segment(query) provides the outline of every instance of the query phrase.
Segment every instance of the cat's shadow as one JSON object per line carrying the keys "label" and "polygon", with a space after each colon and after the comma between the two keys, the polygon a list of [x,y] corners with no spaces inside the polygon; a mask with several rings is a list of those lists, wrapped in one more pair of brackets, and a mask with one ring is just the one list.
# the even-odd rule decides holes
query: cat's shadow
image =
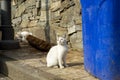
{"label": "cat's shadow", "polygon": [[67,63],[69,67],[78,66],[84,65],[84,63],[77,62],[79,63]]}

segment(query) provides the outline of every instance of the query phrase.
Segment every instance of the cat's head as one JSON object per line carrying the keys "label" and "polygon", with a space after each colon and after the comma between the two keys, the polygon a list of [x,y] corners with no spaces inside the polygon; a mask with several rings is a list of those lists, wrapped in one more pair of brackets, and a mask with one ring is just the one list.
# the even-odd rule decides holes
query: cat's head
{"label": "cat's head", "polygon": [[67,44],[66,35],[60,36],[58,34],[57,39],[57,44],[62,45],[66,45]]}
{"label": "cat's head", "polygon": [[28,35],[32,35],[32,33],[31,32],[23,31],[22,32],[18,32],[15,36],[16,39],[22,42],[27,42],[26,38],[27,38]]}

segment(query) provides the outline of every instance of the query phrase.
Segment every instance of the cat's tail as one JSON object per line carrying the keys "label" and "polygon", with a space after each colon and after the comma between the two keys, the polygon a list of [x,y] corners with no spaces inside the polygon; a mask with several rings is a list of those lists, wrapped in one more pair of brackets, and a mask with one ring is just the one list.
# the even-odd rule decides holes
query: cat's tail
{"label": "cat's tail", "polygon": [[50,48],[56,44],[50,43],[48,42],[38,38],[32,35],[28,35],[26,39],[27,39],[28,43],[33,47],[40,50],[45,51],[49,51]]}

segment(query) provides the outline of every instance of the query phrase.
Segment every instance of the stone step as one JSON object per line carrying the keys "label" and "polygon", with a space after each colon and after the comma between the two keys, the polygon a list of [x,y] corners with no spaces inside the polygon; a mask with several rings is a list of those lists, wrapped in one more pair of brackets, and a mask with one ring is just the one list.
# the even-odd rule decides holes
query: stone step
{"label": "stone step", "polygon": [[7,77],[2,74],[0,74],[0,80],[13,80]]}
{"label": "stone step", "polygon": [[[22,65],[24,64],[19,63],[19,61],[17,61],[11,58],[7,57],[3,55],[0,55],[0,66],[1,64],[0,69],[1,73],[7,76],[8,76],[13,80],[63,80],[61,79],[60,78],[48,73],[41,71],[37,71],[37,70],[27,66]],[[7,80],[11,80],[6,78],[5,78]],[[4,80],[4,78],[2,79]]]}
{"label": "stone step", "polygon": [[46,52],[41,52],[40,50],[36,50],[36,49],[30,46],[23,45],[20,49],[10,50],[6,50],[0,51],[0,70],[4,75],[8,76],[13,80],[99,80],[88,73],[84,70],[83,57],[82,52],[74,51],[69,51],[68,55],[67,56],[67,64],[70,66],[63,69],[57,68],[48,68],[46,65]]}

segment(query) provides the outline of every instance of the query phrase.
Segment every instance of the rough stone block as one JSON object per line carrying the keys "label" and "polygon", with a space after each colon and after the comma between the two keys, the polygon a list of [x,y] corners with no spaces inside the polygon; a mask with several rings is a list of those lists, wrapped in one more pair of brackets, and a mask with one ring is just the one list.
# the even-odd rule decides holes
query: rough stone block
{"label": "rough stone block", "polygon": [[42,2],[38,1],[36,3],[36,8],[40,8],[41,7],[41,3]]}
{"label": "rough stone block", "polygon": [[82,33],[83,32],[79,31],[75,33],[70,36],[70,41],[72,48],[81,49],[83,48],[82,43]]}
{"label": "rough stone block", "polygon": [[34,16],[37,16],[38,10],[36,7],[34,10],[33,8],[33,12],[32,10]]}
{"label": "rough stone block", "polygon": [[23,20],[20,26],[22,28],[27,28],[29,23],[29,20]]}
{"label": "rough stone block", "polygon": [[59,27],[60,27],[60,23],[51,23],[53,22],[49,23],[52,25],[50,26]]}
{"label": "rough stone block", "polygon": [[57,2],[52,3],[50,7],[51,11],[54,11],[52,12],[59,10],[61,6],[61,1],[57,1]]}
{"label": "rough stone block", "polygon": [[60,16],[60,11],[57,11],[53,13],[54,15],[54,17]]}
{"label": "rough stone block", "polygon": [[26,0],[25,4],[26,8],[30,7],[31,6],[36,6],[36,0]]}
{"label": "rough stone block", "polygon": [[19,18],[16,18],[12,20],[12,24],[17,24],[21,23],[22,20],[21,17],[17,17]]}
{"label": "rough stone block", "polygon": [[28,27],[33,27],[37,26],[37,24],[38,20],[32,20],[34,21],[30,21],[28,25]]}
{"label": "rough stone block", "polygon": [[80,25],[73,25],[72,27],[68,27],[68,34],[71,34],[77,32],[75,31],[80,31],[81,29]]}
{"label": "rough stone block", "polygon": [[15,17],[17,17],[21,16],[23,12],[24,12],[26,8],[24,3],[23,3],[20,5],[19,6],[16,11]]}
{"label": "rough stone block", "polygon": [[30,15],[30,13],[28,14],[23,14],[22,16],[22,20],[28,20],[30,16],[31,14],[32,16],[32,12]]}

